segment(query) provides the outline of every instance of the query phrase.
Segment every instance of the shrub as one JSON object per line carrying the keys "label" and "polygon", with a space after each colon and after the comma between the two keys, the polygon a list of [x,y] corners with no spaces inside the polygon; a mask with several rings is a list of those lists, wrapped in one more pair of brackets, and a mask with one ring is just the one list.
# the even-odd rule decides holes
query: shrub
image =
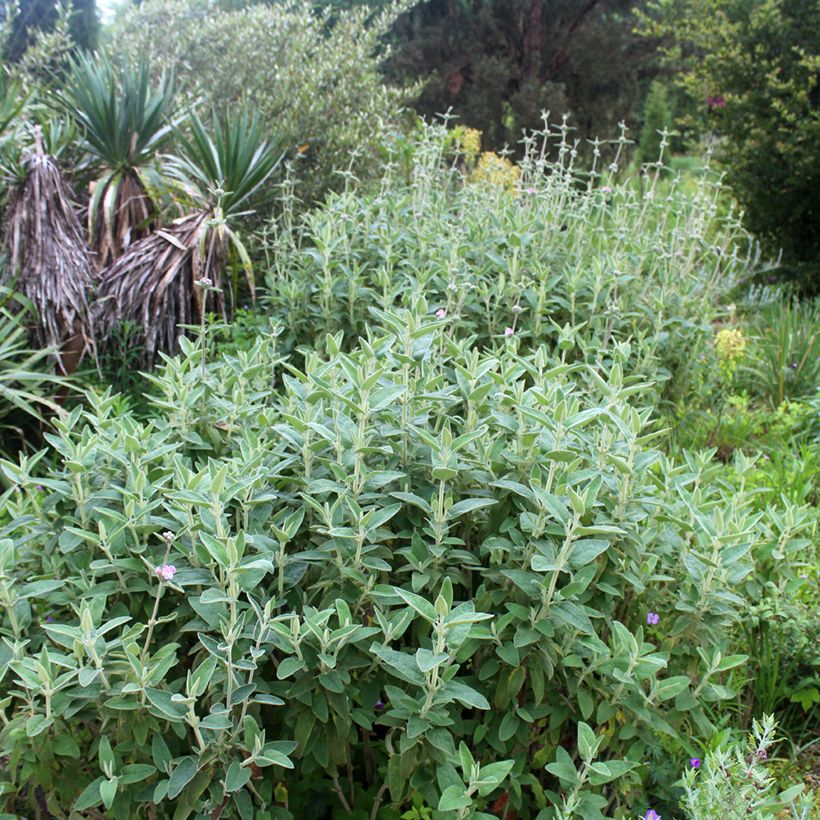
{"label": "shrub", "polygon": [[349,157],[352,171],[366,174],[381,135],[383,121],[393,120],[406,94],[382,84],[378,70],[383,54],[379,47],[380,38],[403,6],[396,4],[373,18],[366,8],[337,14],[331,22],[330,12],[315,14],[309,0],[290,0],[284,3],[254,5],[234,11],[216,10],[208,0],[150,0],[127,12],[113,35],[112,52],[124,52],[135,58],[150,54],[155,71],[171,70],[193,99],[220,112],[250,102],[266,134],[276,134],[285,147],[300,148],[299,173],[305,180],[301,194],[309,201],[340,181],[334,170]]}
{"label": "shrub", "polygon": [[674,774],[715,726],[718,704],[734,697],[737,670],[746,658],[734,653],[732,636],[763,585],[794,584],[793,561],[805,554],[812,527],[801,510],[752,512],[752,495],[717,479],[718,467],[695,455],[675,462],[652,448],[651,411],[639,403],[646,383],[625,374],[629,345],[613,342],[608,366],[564,362],[542,343],[526,347],[517,335],[493,340],[483,351],[453,336],[422,299],[410,311],[374,313],[380,323],[348,354],[333,335],[298,368],[278,354],[276,332],[257,337],[253,346],[203,368],[204,346],[182,339],[183,354],[152,377],[156,418],[141,424],[110,395],[89,396],[89,408],[76,407],[50,437],[55,465],[41,474],[30,461],[1,463],[13,485],[3,499],[10,521],[0,532],[2,627],[3,789],[7,810],[31,814],[37,801],[54,813],[102,807],[111,818],[132,817],[146,803],[157,816],[305,817],[337,807],[435,809],[446,819],[507,806],[522,816],[591,818],[672,807]]}
{"label": "shrub", "polygon": [[[0,452],[8,453],[19,448],[22,439],[21,420],[42,420],[44,412],[57,409],[49,394],[64,380],[54,374],[52,349],[33,350],[29,348],[28,330],[25,323],[30,318],[31,304],[21,296],[11,293],[6,287],[0,287]],[[15,309],[11,311],[7,305],[14,305]]]}
{"label": "shrub", "polygon": [[[270,265],[266,306],[285,328],[284,344],[310,344],[318,328],[354,338],[363,331],[372,309],[406,305],[423,292],[432,312],[443,311],[450,335],[490,346],[511,327],[524,348],[545,343],[569,361],[584,359],[592,363],[608,359],[614,342],[633,342],[629,367],[668,388],[671,376],[689,365],[702,345],[711,344],[719,297],[744,277],[754,260],[734,217],[719,210],[720,181],[706,172],[690,185],[680,178],[660,179],[652,172],[642,188],[617,179],[617,165],[583,170],[564,122],[530,138],[526,158],[517,169],[492,160],[470,174],[469,152],[462,146],[459,157],[467,157],[468,185],[454,165],[445,128],[429,125],[412,143],[399,143],[389,154],[377,192],[352,187],[296,221],[287,213],[271,225],[265,237]],[[503,184],[485,184],[490,171]]]}
{"label": "shrub", "polygon": [[701,765],[690,767],[683,779],[685,794],[683,803],[687,816],[693,820],[718,816],[731,820],[744,820],[748,818],[790,817],[799,820],[809,820],[813,815],[811,799],[807,795],[800,796],[803,787],[799,784],[778,795],[772,793],[775,782],[766,772],[768,758],[775,741],[776,725],[773,716],[764,716],[761,722],[754,721],[753,732],[744,747],[737,745],[728,749],[719,749],[708,754]]}

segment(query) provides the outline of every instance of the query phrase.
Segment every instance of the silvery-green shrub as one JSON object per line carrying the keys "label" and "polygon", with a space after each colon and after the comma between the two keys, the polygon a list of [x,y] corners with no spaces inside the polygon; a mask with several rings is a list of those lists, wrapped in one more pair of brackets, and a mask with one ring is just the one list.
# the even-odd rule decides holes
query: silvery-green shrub
{"label": "silvery-green shrub", "polygon": [[377,185],[351,185],[299,219],[287,211],[273,221],[263,239],[269,258],[265,304],[282,325],[286,344],[310,344],[318,328],[356,339],[371,319],[371,309],[388,310],[397,305],[409,306],[418,294],[424,294],[432,313],[442,311],[452,334],[486,346],[512,329],[526,348],[547,343],[555,356],[592,363],[609,360],[614,343],[631,343],[628,372],[641,373],[657,387],[648,391],[684,394],[698,356],[712,345],[712,323],[721,316],[720,299],[743,279],[756,262],[753,250],[732,209],[725,206],[720,178],[706,171],[697,178],[665,178],[659,166],[649,166],[640,184],[619,174],[618,157],[627,143],[625,134],[612,145],[577,146],[565,121],[559,121],[526,138],[526,153],[514,189],[469,179],[460,166],[463,157],[453,156],[452,135],[441,125],[427,125],[412,139],[394,141]]}
{"label": "silvery-green shrub", "polygon": [[814,816],[812,795],[803,793],[803,784],[797,784],[776,795],[775,780],[767,770],[767,762],[776,742],[776,724],[772,715],[764,715],[760,721],[754,720],[751,733],[745,744],[737,744],[729,748],[719,748],[707,754],[704,760],[692,759],[682,779],[684,794],[682,805],[688,819],[697,820],[720,816],[730,820],[743,820],[750,818],[761,820],[777,816],[805,820]]}
{"label": "silvery-green shrub", "polygon": [[493,805],[507,805],[523,818],[641,816],[662,791],[651,762],[663,756],[679,771],[694,738],[712,735],[722,703],[732,698],[745,657],[734,652],[733,636],[757,587],[756,568],[767,566],[767,583],[787,588],[796,581],[790,564],[809,544],[811,524],[799,508],[757,512],[742,480],[729,487],[706,456],[674,460],[657,450],[642,378],[626,374],[629,346],[614,341],[607,366],[563,362],[544,344],[524,349],[516,334],[479,349],[448,334],[447,324],[421,299],[406,311],[379,312],[359,345],[345,354],[338,335],[325,337],[299,368],[278,354],[276,333],[258,337],[252,348],[201,367],[205,347],[183,339],[184,353],[151,377],[154,414],[149,422],[121,412],[117,397],[103,393],[56,422],[45,452],[1,465],[12,486],[4,495],[0,551],[0,679],[2,794],[7,810],[31,816],[39,805],[60,816],[92,810],[110,817],[306,817],[306,801],[362,808],[369,816],[426,804],[437,818],[489,817]]}

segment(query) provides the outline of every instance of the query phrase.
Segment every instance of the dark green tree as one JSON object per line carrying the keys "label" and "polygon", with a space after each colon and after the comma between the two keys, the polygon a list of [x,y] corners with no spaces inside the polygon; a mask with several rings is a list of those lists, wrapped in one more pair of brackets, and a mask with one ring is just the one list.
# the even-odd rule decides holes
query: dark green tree
{"label": "dark green tree", "polygon": [[550,110],[555,119],[568,112],[579,136],[613,136],[621,119],[636,126],[645,84],[655,74],[654,45],[640,40],[633,33],[632,10],[638,0],[430,0],[415,7],[398,21],[392,33],[394,55],[387,68],[392,79],[423,79],[425,83],[417,104],[419,112],[430,117],[451,108],[463,123],[482,130],[485,147],[496,148],[517,143],[523,129],[539,128],[542,110]]}
{"label": "dark green tree", "polygon": [[[651,85],[643,108],[643,120],[640,137],[638,153],[641,163],[656,162],[660,156],[662,139],[661,131],[672,131],[674,118],[673,109],[667,88],[660,80],[654,80]],[[668,159],[668,148],[664,156]]]}
{"label": "dark green tree", "polygon": [[[51,31],[57,22],[61,5],[70,9],[69,30],[72,41],[80,50],[92,50],[96,48],[99,32],[99,22],[95,0],[24,0],[19,4],[16,16],[13,18],[9,37],[5,45],[4,58],[17,63],[33,41],[39,31]],[[0,0],[0,15],[7,15],[11,6],[8,0]]]}
{"label": "dark green tree", "polygon": [[641,27],[650,36],[666,38],[665,55],[678,83],[695,106],[694,122],[689,124],[713,135],[718,145],[718,159],[726,170],[728,181],[744,208],[747,227],[756,234],[771,254],[783,253],[784,270],[800,279],[805,287],[820,291],[820,33],[820,4],[813,0],[652,0]]}

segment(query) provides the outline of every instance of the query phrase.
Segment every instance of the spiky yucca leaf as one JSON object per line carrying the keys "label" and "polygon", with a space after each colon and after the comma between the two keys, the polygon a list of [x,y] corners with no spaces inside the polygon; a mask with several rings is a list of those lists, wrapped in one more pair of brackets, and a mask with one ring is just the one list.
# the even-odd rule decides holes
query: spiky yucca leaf
{"label": "spiky yucca leaf", "polygon": [[36,149],[27,162],[25,180],[11,192],[5,216],[6,283],[29,299],[35,308],[39,321],[35,331],[39,344],[58,350],[58,363],[62,372],[71,372],[87,350],[94,345],[93,322],[87,296],[92,286],[92,275],[88,252],[81,228],[71,201],[69,191],[55,160],[43,152],[40,132],[35,135]]}
{"label": "spiky yucca leaf", "polygon": [[213,117],[211,136],[196,113],[190,115],[190,139],[180,138],[180,155],[166,157],[166,173],[178,182],[191,199],[194,207],[215,209],[219,208],[227,219],[237,215],[240,210],[271,176],[281,160],[282,154],[275,145],[262,139],[257,117],[244,114],[224,121]]}
{"label": "spiky yucca leaf", "polygon": [[[234,227],[237,219],[250,212],[241,210],[248,207],[252,199],[277,169],[283,155],[274,144],[263,139],[257,117],[244,112],[238,116],[222,120],[214,115],[212,122],[212,135],[207,131],[200,118],[194,112],[190,116],[190,138],[181,137],[179,155],[165,157],[164,168],[167,176],[177,182],[180,190],[194,208],[211,210],[215,227],[222,241],[226,242],[228,255],[244,270],[251,296],[255,301],[255,285],[251,260],[240,235]],[[235,279],[230,290],[234,298],[238,287]]]}
{"label": "spiky yucca leaf", "polygon": [[72,63],[71,72],[62,98],[65,106],[83,130],[87,148],[102,173],[93,186],[88,212],[89,241],[96,255],[96,265],[101,268],[120,256],[131,244],[149,231],[156,212],[146,184],[146,170],[172,133],[171,113],[173,102],[173,82],[164,76],[153,86],[147,63],[132,67],[123,62],[116,65],[104,55],[93,57],[79,55]]}
{"label": "spiky yucca leaf", "polygon": [[[224,314],[224,302],[220,288],[221,272],[225,262],[226,240],[212,224],[212,214],[206,211],[198,211],[179,219],[137,242],[121,257],[102,272],[98,289],[97,316],[102,336],[109,339],[118,323],[128,320],[141,329],[138,341],[142,345],[144,364],[150,368],[158,351],[175,352],[181,326],[195,324],[205,308]],[[204,288],[197,284],[203,278],[210,279],[214,288]]]}

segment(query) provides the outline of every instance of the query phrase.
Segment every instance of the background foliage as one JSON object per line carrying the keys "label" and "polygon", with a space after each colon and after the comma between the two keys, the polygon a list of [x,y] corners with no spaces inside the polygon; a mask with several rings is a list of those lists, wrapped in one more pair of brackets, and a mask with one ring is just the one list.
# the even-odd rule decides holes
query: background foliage
{"label": "background foliage", "polygon": [[201,107],[219,110],[251,104],[265,130],[273,134],[298,158],[297,173],[303,181],[302,195],[308,202],[341,181],[335,169],[366,173],[378,145],[378,134],[398,120],[408,94],[383,84],[378,69],[383,56],[378,49],[379,41],[403,6],[391,6],[375,18],[364,8],[332,20],[328,14],[316,16],[308,0],[302,0],[230,10],[212,10],[207,0],[149,0],[122,17],[113,35],[111,49],[135,57],[150,55],[154,72],[173,71],[180,85]]}
{"label": "background foliage", "polygon": [[66,14],[72,41],[79,49],[92,50],[97,46],[100,27],[95,0],[22,0],[1,0],[0,5],[0,18],[11,20],[10,33],[4,44],[3,58],[17,63],[33,43],[38,32],[47,32],[53,30],[58,21],[61,11]]}
{"label": "background foliage", "polygon": [[601,0],[592,2],[577,0],[433,0],[419,4],[397,21],[389,36],[395,50],[387,66],[388,77],[417,79],[425,82],[415,108],[428,118],[452,109],[461,121],[482,131],[486,146],[498,151],[507,143],[515,150],[524,130],[539,129],[542,111],[547,110],[558,116],[568,112],[579,136],[591,138],[615,132],[620,119],[635,127],[640,118],[640,103],[647,82],[657,71],[653,45],[633,35],[632,0]]}
{"label": "background foliage", "polygon": [[[820,111],[818,104],[820,13],[816,3],[742,0],[677,0],[651,4],[643,20],[645,33],[670,38],[665,57],[679,70],[676,79],[698,106],[701,122],[720,139],[719,154],[727,170],[727,179],[746,210],[747,226],[763,240],[770,254],[783,250],[786,271],[801,277],[806,288],[817,290],[820,253],[820,178]],[[707,102],[719,97],[717,104]]]}

